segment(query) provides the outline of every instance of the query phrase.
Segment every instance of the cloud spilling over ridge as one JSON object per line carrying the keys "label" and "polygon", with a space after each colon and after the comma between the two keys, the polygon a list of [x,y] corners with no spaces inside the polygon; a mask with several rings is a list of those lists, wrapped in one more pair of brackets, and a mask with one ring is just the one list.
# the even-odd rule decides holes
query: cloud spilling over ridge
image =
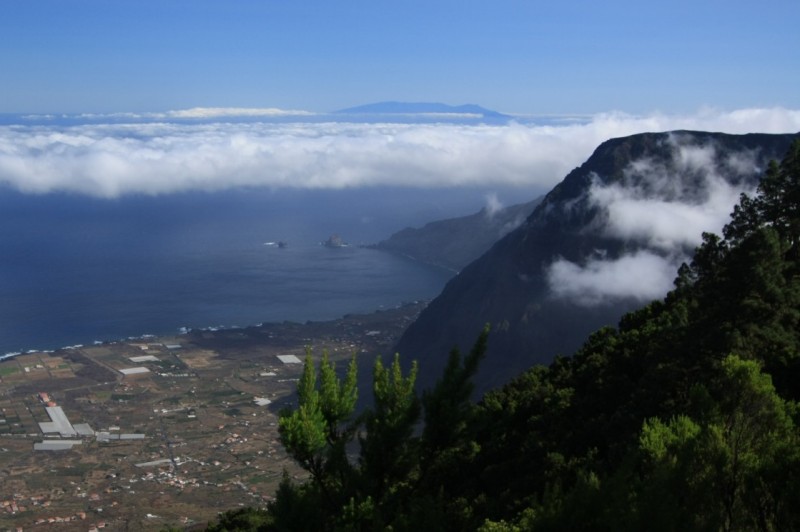
{"label": "cloud spilling over ridge", "polygon": [[751,194],[755,191],[744,177],[760,173],[754,153],[742,152],[720,155],[712,145],[698,146],[682,143],[681,135],[671,135],[669,142],[673,157],[667,162],[645,158],[634,161],[624,170],[621,182],[604,184],[597,175],[588,192],[589,204],[599,209],[601,225],[595,228],[601,235],[623,241],[635,250],[616,258],[593,257],[581,265],[559,258],[550,265],[546,274],[551,293],[557,298],[565,298],[584,306],[592,306],[624,299],[646,301],[662,297],[671,289],[679,264],[690,261],[691,251],[701,243],[703,232],[721,232],[742,192]]}
{"label": "cloud spilling over ridge", "polygon": [[0,184],[28,193],[64,191],[111,198],[126,194],[163,194],[191,190],[211,191],[244,186],[312,188],[339,188],[387,185],[421,187],[478,186],[522,186],[545,190],[560,181],[569,170],[582,163],[603,140],[641,132],[688,129],[730,132],[792,132],[800,130],[800,111],[781,109],[750,109],[727,112],[704,110],[691,116],[602,114],[581,123],[541,126],[518,123],[503,125],[414,124],[328,122],[168,123],[168,118],[231,116],[231,109],[201,108],[164,114],[163,122],[90,124],[69,126],[15,125],[0,127]]}
{"label": "cloud spilling over ridge", "polygon": [[716,163],[717,157],[713,146],[683,146],[673,140],[673,165],[667,166],[662,163],[647,159],[635,161],[625,170],[623,182],[604,185],[596,180],[589,191],[590,203],[603,209],[606,215],[603,233],[629,242],[633,241],[661,251],[672,251],[682,248],[693,248],[701,243],[701,231],[721,231],[742,192],[750,194],[755,190],[747,182],[725,179],[746,172],[752,174],[761,172],[753,153],[737,153],[727,156],[721,165]]}

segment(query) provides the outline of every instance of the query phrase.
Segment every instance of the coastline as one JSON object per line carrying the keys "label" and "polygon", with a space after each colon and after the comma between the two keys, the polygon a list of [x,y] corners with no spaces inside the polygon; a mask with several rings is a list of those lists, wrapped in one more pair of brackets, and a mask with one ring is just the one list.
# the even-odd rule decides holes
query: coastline
{"label": "coastline", "polygon": [[[15,510],[0,515],[0,528],[33,527],[49,522],[58,522],[61,530],[83,530],[103,523],[113,529],[161,530],[170,525],[201,526],[219,513],[243,504],[264,505],[271,500],[285,472],[297,480],[305,474],[283,450],[278,431],[278,413],[296,401],[296,387],[307,351],[318,361],[324,352],[341,369],[353,355],[359,360],[359,401],[370,401],[373,357],[386,355],[428,301],[418,301],[391,308],[324,321],[266,323],[251,327],[195,329],[171,336],[153,336],[58,349],[52,352],[23,353],[0,362],[0,468],[4,473],[4,484],[13,498],[2,501]],[[50,433],[49,411],[55,408],[64,414],[60,418],[82,430],[76,437]],[[60,485],[52,485],[51,478],[60,478]]]}
{"label": "coastline", "polygon": [[246,326],[234,325],[228,325],[208,326],[199,328],[181,327],[173,334],[144,334],[111,340],[94,340],[89,343],[81,343],[46,349],[28,349],[0,354],[0,364],[12,360],[16,357],[33,354],[52,354],[65,351],[135,342],[152,342],[157,343],[166,338],[185,338],[189,341],[200,338],[207,340],[214,337],[229,338],[235,335],[259,336],[258,332],[294,329],[300,327],[315,328],[319,331],[329,327],[335,328],[339,325],[355,320],[370,319],[380,315],[386,316],[395,315],[405,323],[410,323],[429,302],[429,300],[416,300],[409,302],[403,302],[390,308],[361,313],[351,313],[328,320],[308,320],[304,322],[285,320],[281,322],[264,322]]}

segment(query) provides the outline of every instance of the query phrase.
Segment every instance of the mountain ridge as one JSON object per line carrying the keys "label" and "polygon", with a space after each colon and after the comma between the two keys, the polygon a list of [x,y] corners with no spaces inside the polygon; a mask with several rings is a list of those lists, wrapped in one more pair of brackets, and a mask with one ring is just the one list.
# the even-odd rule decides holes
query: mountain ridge
{"label": "mountain ridge", "polygon": [[[432,301],[396,344],[394,351],[400,353],[404,361],[420,360],[420,387],[430,387],[433,376],[440,374],[445,362],[442,355],[455,346],[468,346],[486,323],[492,327],[487,358],[476,379],[478,393],[505,382],[520,371],[536,363],[549,363],[556,355],[572,353],[591,332],[616,322],[621,316],[651,298],[613,297],[594,305],[579,304],[572,298],[555,296],[560,286],[551,286],[553,264],[565,264],[569,271],[582,272],[596,265],[648,253],[650,258],[668,260],[670,255],[687,258],[695,246],[684,241],[667,248],[645,240],[630,227],[631,234],[613,234],[607,230],[614,214],[596,199],[599,192],[622,194],[630,191],[630,201],[659,206],[659,202],[676,207],[691,205],[716,192],[713,188],[752,189],[769,160],[780,160],[797,134],[775,135],[764,134],[730,135],[704,132],[678,131],[666,133],[645,133],[603,142],[586,162],[572,171],[548,193],[522,226],[509,233],[449,282],[439,296]],[[651,205],[652,213],[645,210],[642,220],[658,213]],[[622,281],[633,283],[633,272],[628,277]],[[588,284],[586,290],[598,289]]]}

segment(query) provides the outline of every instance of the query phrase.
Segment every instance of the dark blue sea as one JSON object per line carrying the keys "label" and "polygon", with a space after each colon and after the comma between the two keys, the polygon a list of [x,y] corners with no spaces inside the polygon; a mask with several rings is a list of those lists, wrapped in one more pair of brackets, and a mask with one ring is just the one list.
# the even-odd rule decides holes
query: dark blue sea
{"label": "dark blue sea", "polygon": [[[376,311],[410,301],[436,297],[452,273],[360,246],[376,242],[407,226],[420,226],[429,221],[477,212],[484,201],[484,190],[458,190],[369,189],[329,191],[251,189],[209,193],[196,192],[161,196],[129,196],[112,200],[60,194],[34,195],[0,189],[0,354],[35,349],[45,349],[152,334],[176,334],[181,327],[191,328],[245,326],[264,322],[336,319],[348,313]],[[333,249],[319,245],[335,232],[350,246]],[[286,248],[268,244],[285,240]]]}

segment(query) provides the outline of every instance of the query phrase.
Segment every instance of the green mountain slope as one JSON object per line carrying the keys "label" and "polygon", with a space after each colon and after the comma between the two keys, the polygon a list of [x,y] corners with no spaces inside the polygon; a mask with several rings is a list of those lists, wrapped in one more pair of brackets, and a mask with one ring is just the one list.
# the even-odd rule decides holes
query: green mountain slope
{"label": "green mountain slope", "polygon": [[787,530],[799,527],[800,451],[796,400],[800,399],[800,153],[800,143],[794,144],[783,164],[770,166],[755,198],[742,198],[722,236],[706,234],[691,263],[680,268],[676,288],[664,299],[623,317],[618,328],[597,331],[571,359],[559,359],[549,367],[530,370],[506,387],[485,397],[482,407],[486,424],[477,443],[482,448],[483,461],[474,471],[484,471],[475,490],[495,494],[484,510],[499,517],[512,507],[521,512],[516,520],[544,529],[558,528],[696,530]]}

